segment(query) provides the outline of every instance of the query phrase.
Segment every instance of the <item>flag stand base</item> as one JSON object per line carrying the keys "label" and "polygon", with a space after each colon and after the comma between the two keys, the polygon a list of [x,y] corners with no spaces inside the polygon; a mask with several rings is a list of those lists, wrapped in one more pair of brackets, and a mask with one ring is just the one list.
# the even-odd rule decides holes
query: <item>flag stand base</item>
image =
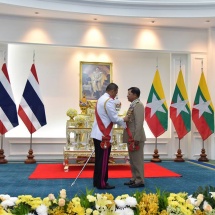
{"label": "flag stand base", "polygon": [[34,158],[33,151],[31,148],[28,153],[30,154],[26,157],[29,158],[25,160],[25,164],[32,164],[36,163],[36,160]]}
{"label": "flag stand base", "polygon": [[5,164],[9,162],[5,159],[4,150],[2,149],[0,149],[0,164]]}
{"label": "flag stand base", "polygon": [[182,157],[183,155],[181,153],[181,149],[179,149],[177,150],[176,159],[175,157],[174,162],[184,162],[185,161]]}
{"label": "flag stand base", "polygon": [[200,158],[197,160],[203,162],[208,162],[209,161],[207,157],[207,154],[205,154],[205,150],[203,147],[201,151]]}
{"label": "flag stand base", "polygon": [[158,151],[156,148],[154,151],[153,159],[151,159],[151,162],[161,162],[161,159],[159,157]]}

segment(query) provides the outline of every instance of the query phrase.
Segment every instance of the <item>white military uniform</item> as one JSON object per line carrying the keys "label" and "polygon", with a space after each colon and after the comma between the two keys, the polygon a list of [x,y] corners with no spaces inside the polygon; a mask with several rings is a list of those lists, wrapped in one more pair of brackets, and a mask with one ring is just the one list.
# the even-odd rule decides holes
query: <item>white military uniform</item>
{"label": "white military uniform", "polygon": [[[104,149],[101,148],[100,144],[102,140],[103,133],[100,131],[96,118],[96,116],[94,122],[92,129],[91,136],[92,139],[93,137],[95,152],[95,164],[94,168],[93,185],[98,188],[100,189],[104,189],[107,185],[108,177],[108,163],[111,150],[111,147]],[[116,110],[116,105],[113,98],[110,98],[110,95],[107,92],[98,99],[97,106],[97,112],[99,116],[105,127],[106,129],[110,123],[117,124],[121,126],[126,127],[126,124],[122,118],[118,117],[118,114]],[[112,137],[112,129],[110,133],[111,138],[110,142],[113,142]]]}
{"label": "white military uniform", "polygon": [[[99,99],[97,103],[97,111],[105,127],[107,128],[110,123],[112,122],[115,124],[117,124],[125,128],[126,128],[126,124],[123,120],[122,118],[118,117],[118,114],[116,110],[116,105],[114,99],[110,98],[109,94],[108,93],[104,93]],[[96,116],[94,122],[92,129],[91,136],[91,138],[93,138],[101,141],[103,135],[98,126],[98,124],[96,118]],[[112,129],[110,134],[111,138],[110,142],[113,142],[112,137]]]}

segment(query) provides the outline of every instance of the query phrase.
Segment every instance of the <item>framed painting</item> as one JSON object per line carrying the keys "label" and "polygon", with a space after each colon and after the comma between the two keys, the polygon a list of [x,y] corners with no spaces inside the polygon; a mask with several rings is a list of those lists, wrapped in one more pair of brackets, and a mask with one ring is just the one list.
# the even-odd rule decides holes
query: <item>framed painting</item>
{"label": "framed painting", "polygon": [[112,63],[94,62],[85,62],[81,61],[80,64],[80,99],[82,99],[84,95],[87,100],[92,102],[96,102],[99,97],[103,94],[105,93],[107,85],[112,82]]}

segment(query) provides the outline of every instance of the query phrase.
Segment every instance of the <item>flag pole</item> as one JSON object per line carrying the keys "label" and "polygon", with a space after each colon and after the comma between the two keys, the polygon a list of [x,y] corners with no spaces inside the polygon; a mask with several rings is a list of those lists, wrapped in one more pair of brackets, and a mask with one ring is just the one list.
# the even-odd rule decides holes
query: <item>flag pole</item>
{"label": "flag pole", "polygon": [[210,160],[207,158],[207,154],[205,152],[204,144],[204,140],[203,140],[201,154],[200,153],[200,158],[197,160],[203,162],[207,162]]}
{"label": "flag pole", "polygon": [[[201,152],[200,157],[198,160],[198,161],[207,162],[209,161],[207,157],[207,153],[206,155],[204,145],[204,139],[202,143],[202,148]],[[203,72],[203,60],[202,58],[201,65],[201,72]]]}
{"label": "flag pole", "polygon": [[5,159],[5,157],[3,147],[3,139],[4,135],[1,135],[1,143],[0,156],[0,164],[5,164],[9,162]]}
{"label": "flag pole", "polygon": [[157,147],[157,137],[155,137],[155,147],[153,157],[151,160],[151,162],[161,162],[161,158],[160,160],[159,155]]}
{"label": "flag pole", "polygon": [[1,149],[3,149],[3,135],[1,135]]}
{"label": "flag pole", "polygon": [[35,62],[35,49],[33,52],[33,65]]}
{"label": "flag pole", "polygon": [[[3,147],[3,139],[4,135],[2,133],[1,136],[1,141],[0,156],[0,164],[4,164],[8,162],[5,158]],[[3,56],[4,54],[4,59],[3,57],[4,60],[4,64],[6,61],[6,51],[4,51]]]}
{"label": "flag pole", "polygon": [[186,161],[182,158],[183,156],[181,152],[180,143],[180,138],[179,141],[179,146],[177,151],[176,158],[175,157],[174,162],[183,162]]}
{"label": "flag pole", "polygon": [[32,148],[32,134],[31,132],[30,141],[30,147],[27,158],[25,161],[25,164],[32,164],[36,163],[36,159],[35,161]]}
{"label": "flag pole", "polygon": [[30,149],[32,149],[32,134],[31,132],[30,141]]}
{"label": "flag pole", "polygon": [[[35,161],[32,148],[32,135],[33,127],[31,122],[31,127],[30,132],[31,136],[30,134],[30,147],[27,158],[25,161],[25,164],[31,164],[36,163],[36,159]],[[33,52],[33,65],[35,62],[35,49]]]}

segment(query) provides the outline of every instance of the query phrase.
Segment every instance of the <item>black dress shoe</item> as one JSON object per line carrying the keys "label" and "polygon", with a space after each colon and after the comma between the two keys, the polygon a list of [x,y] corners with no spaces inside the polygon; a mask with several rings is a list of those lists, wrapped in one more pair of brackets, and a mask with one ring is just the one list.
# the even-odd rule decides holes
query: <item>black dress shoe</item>
{"label": "black dress shoe", "polygon": [[[94,187],[98,187],[94,182],[93,185]],[[106,186],[109,186],[109,183],[106,183]]]}
{"label": "black dress shoe", "polygon": [[108,184],[107,183],[105,187],[97,187],[97,189],[114,189],[115,187],[116,186],[112,186]]}
{"label": "black dress shoe", "polygon": [[142,183],[138,183],[138,184],[133,183],[132,185],[129,185],[129,188],[136,188],[143,187],[146,186]]}
{"label": "black dress shoe", "polygon": [[130,180],[130,181],[124,183],[124,185],[128,185],[129,186],[134,184],[135,182]]}

